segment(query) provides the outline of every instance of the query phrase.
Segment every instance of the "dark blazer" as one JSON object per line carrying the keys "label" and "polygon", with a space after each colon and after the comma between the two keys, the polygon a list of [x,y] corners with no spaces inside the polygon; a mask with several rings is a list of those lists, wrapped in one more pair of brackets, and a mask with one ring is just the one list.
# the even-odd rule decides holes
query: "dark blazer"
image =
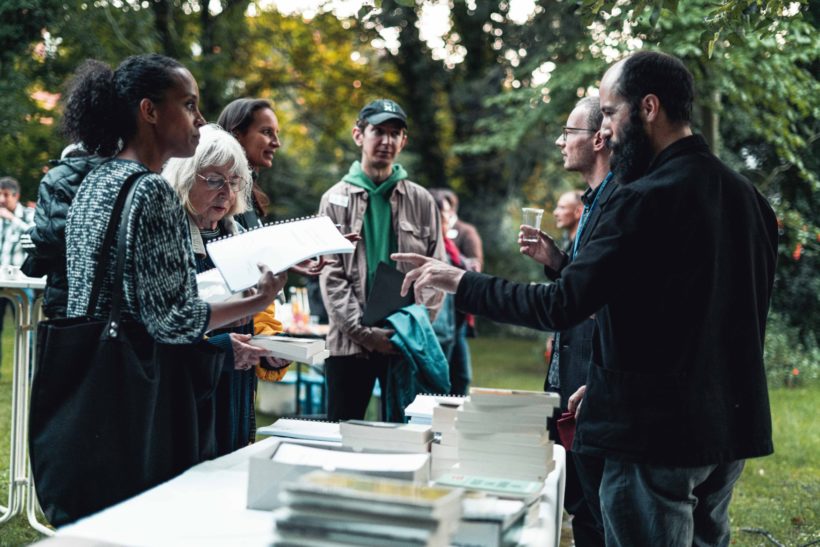
{"label": "dark blazer", "polygon": [[544,329],[566,329],[595,312],[601,338],[594,344],[585,400],[580,411],[573,449],[579,453],[662,465],[695,466],[727,462],[772,453],[771,422],[763,358],[764,333],[775,269],[778,230],[773,210],[759,192],[746,180],[712,155],[702,137],[691,135],[662,150],[642,178],[615,188],[588,243],[553,285],[518,284],[480,274],[466,273],[457,291],[456,307],[499,320]]}
{"label": "dark blazer", "polygon": [[[576,390],[586,383],[589,365],[592,359],[592,346],[597,333],[594,319],[588,317],[576,325],[561,331],[556,339],[560,344],[553,350],[558,352],[559,392],[561,396],[561,409],[566,411],[568,399]],[[590,210],[589,215],[582,228],[577,248],[578,254],[586,246],[601,217],[601,211],[607,207],[607,201],[615,189],[616,183],[611,181],[602,188],[598,187],[600,193],[594,208]],[[549,268],[545,267],[545,273],[550,279],[555,280],[560,276],[560,272],[554,271]],[[569,264],[572,245],[570,245],[563,267]],[[594,196],[588,188],[586,195],[590,197]],[[545,390],[549,387],[545,384]]]}

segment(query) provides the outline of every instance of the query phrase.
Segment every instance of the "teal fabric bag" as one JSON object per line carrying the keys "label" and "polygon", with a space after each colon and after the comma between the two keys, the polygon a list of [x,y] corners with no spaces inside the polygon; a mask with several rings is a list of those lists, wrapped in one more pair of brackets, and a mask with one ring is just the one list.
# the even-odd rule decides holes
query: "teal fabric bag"
{"label": "teal fabric bag", "polygon": [[424,393],[447,394],[450,390],[449,367],[425,308],[417,303],[403,308],[388,317],[387,322],[396,331],[391,340],[401,352],[403,359],[395,359],[388,372],[387,385],[385,392],[386,421],[397,422],[405,422],[404,410],[415,398],[417,394]]}

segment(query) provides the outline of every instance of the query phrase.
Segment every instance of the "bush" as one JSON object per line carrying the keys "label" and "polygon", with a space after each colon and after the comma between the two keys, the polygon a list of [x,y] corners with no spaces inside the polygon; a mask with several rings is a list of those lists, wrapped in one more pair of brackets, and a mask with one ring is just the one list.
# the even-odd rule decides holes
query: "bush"
{"label": "bush", "polygon": [[771,313],[768,319],[764,350],[764,360],[770,386],[774,387],[784,384],[791,387],[805,382],[816,381],[820,376],[820,349],[816,336],[813,332],[806,333],[801,336],[799,328],[788,324],[782,315],[775,313]]}

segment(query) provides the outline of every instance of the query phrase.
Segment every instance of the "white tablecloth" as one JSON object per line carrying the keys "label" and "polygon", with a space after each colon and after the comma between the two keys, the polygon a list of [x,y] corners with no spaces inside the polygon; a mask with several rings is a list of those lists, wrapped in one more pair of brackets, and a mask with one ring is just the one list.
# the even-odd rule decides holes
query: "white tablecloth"
{"label": "white tablecloth", "polygon": [[[273,518],[270,512],[246,509],[248,458],[282,440],[272,437],[218,459],[197,465],[176,478],[106,510],[59,529],[52,544],[69,543],[71,539],[92,540],[124,545],[177,546],[268,546],[273,538]],[[523,545],[540,547],[557,546],[560,530],[565,468],[565,454],[561,446],[555,446],[556,469],[548,477],[540,507],[538,522],[532,523],[523,531]]]}

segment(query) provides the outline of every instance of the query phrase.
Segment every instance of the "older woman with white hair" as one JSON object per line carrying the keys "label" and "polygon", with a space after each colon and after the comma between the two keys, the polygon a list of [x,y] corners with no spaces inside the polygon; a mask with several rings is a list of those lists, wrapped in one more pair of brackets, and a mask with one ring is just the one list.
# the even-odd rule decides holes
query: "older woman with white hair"
{"label": "older woman with white hair", "polygon": [[[163,170],[163,175],[175,189],[187,213],[197,272],[202,272],[215,267],[208,254],[206,244],[213,239],[234,234],[243,229],[234,220],[234,215],[243,213],[251,202],[251,176],[243,148],[233,136],[216,125],[211,124],[200,128],[200,139],[194,157],[170,159]],[[254,371],[263,361],[264,369],[260,377],[271,371],[274,380],[281,378],[287,362],[265,357],[265,351],[248,343],[254,332],[254,321],[250,321],[210,332],[209,341],[230,351],[216,391],[216,421],[217,451],[219,455],[229,453],[252,442],[255,435],[253,402],[257,376]],[[273,317],[273,309],[269,308],[266,316],[257,315],[257,322],[264,322],[269,329],[268,333],[281,332],[281,325]]]}

